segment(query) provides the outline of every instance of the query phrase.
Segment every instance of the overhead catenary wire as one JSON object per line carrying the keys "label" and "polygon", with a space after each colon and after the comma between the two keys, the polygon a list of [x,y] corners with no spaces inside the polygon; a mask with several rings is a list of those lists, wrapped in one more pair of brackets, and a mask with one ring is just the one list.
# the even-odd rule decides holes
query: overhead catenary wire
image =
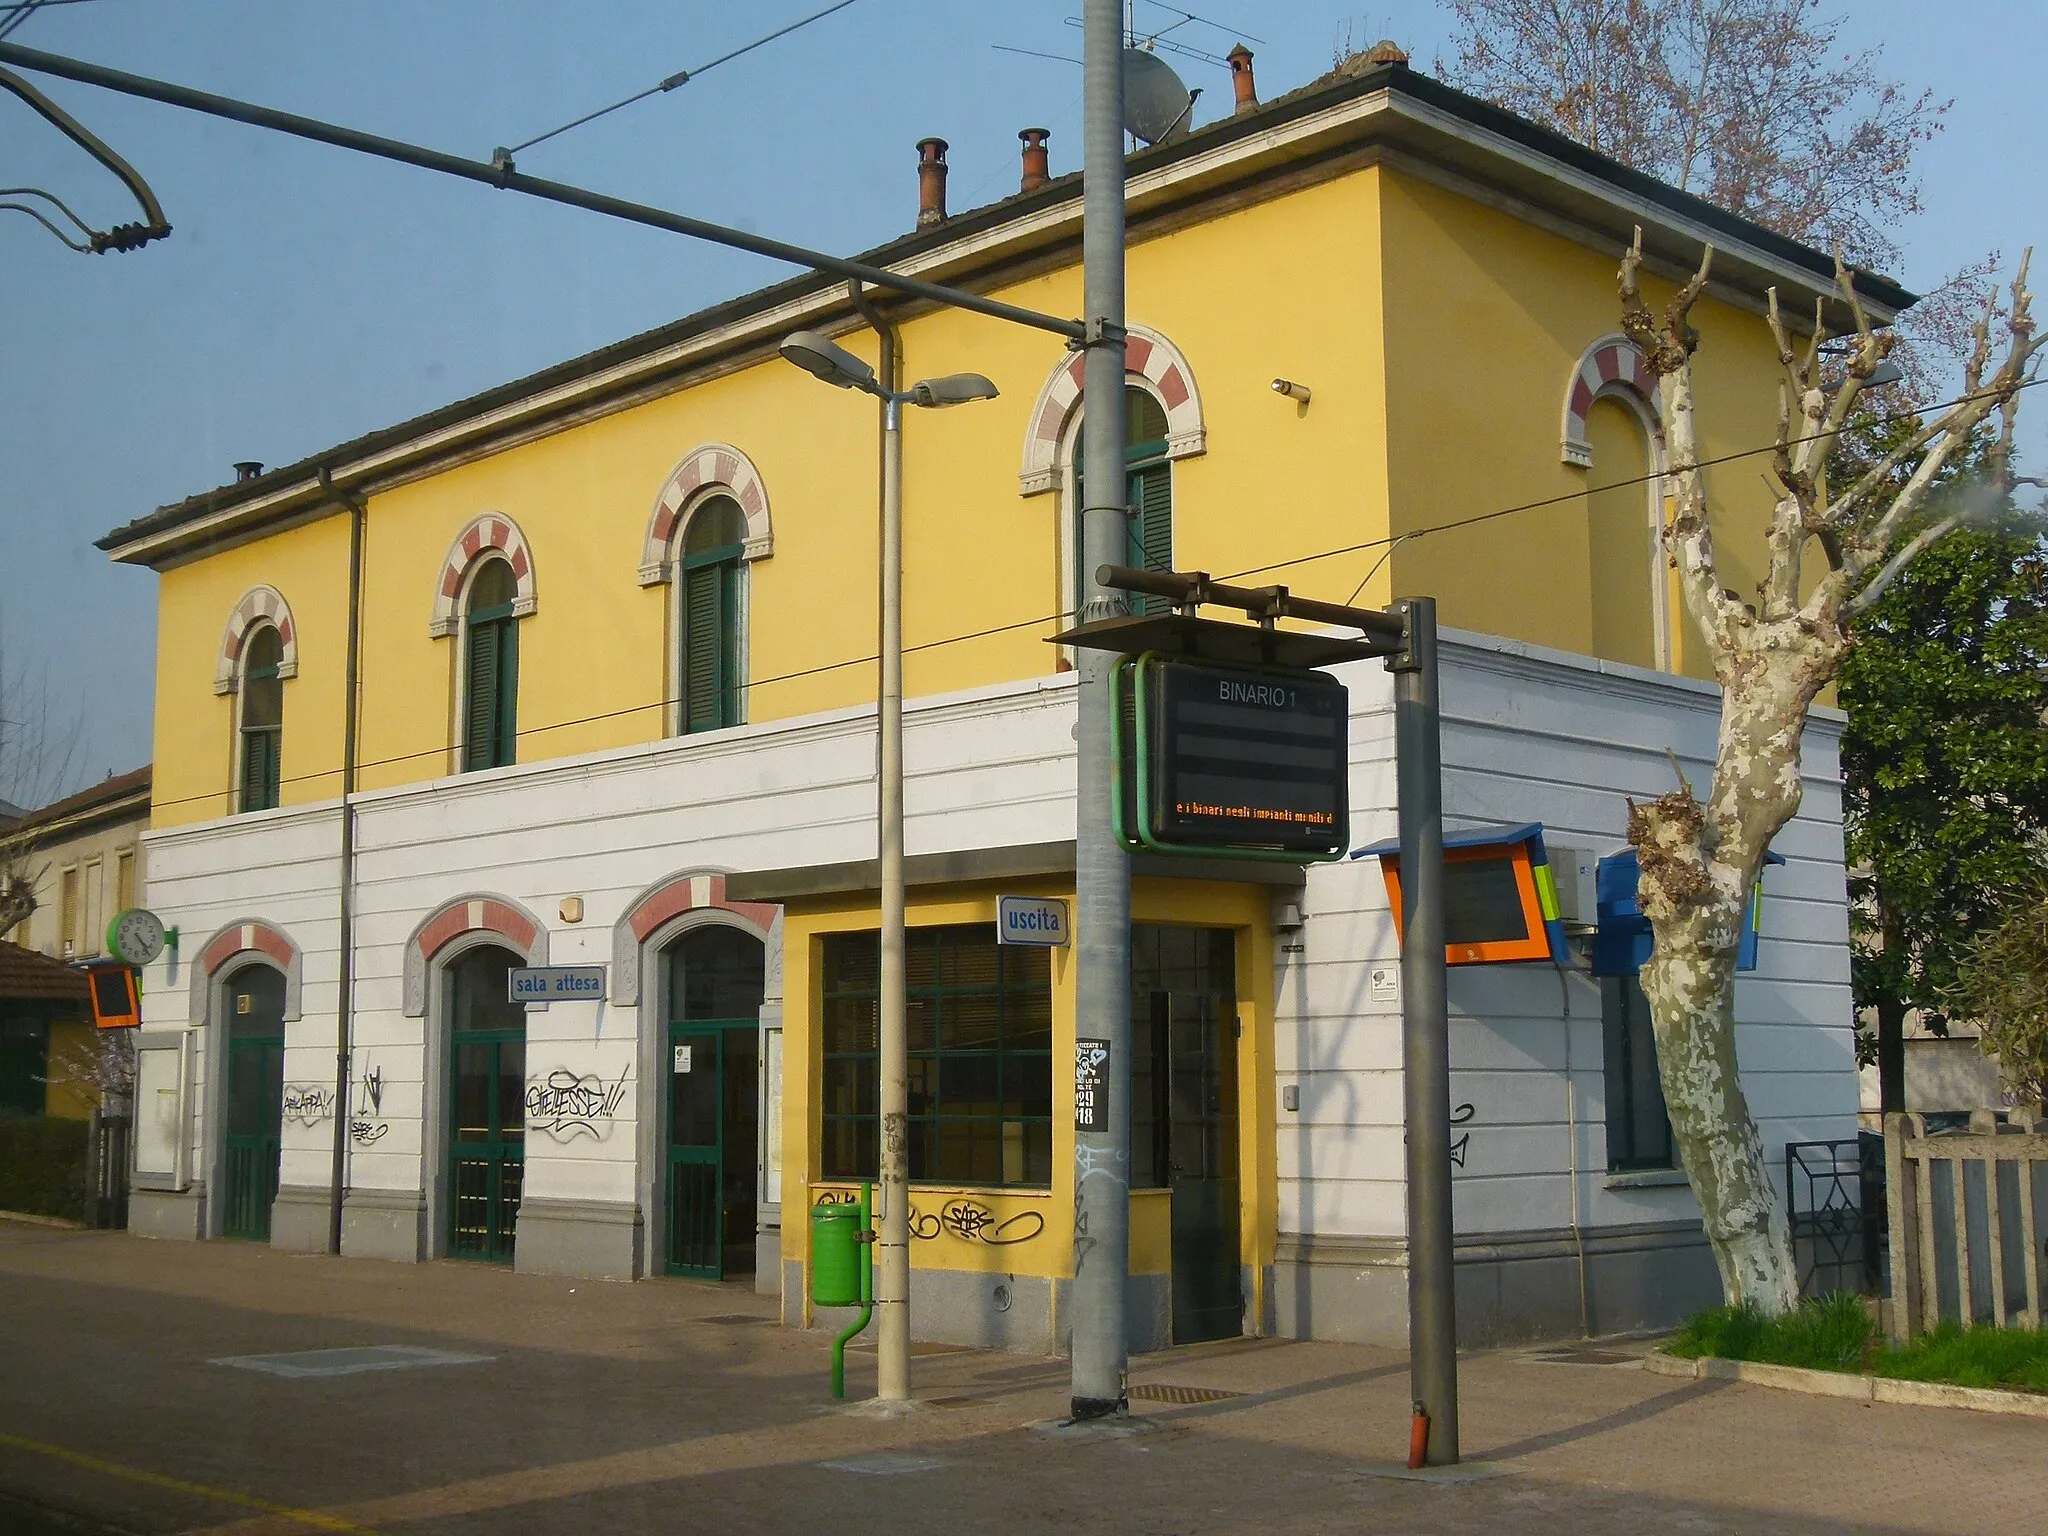
{"label": "overhead catenary wire", "polygon": [[[1466,528],[1504,517],[1585,499],[1594,492],[1579,490],[1357,543],[1213,576],[1213,580],[1228,581],[1366,550],[1392,547],[1407,540]],[[1073,611],[1064,609],[904,646],[906,657],[1073,618]],[[664,698],[515,730],[516,740],[674,707],[679,697]],[[880,655],[871,653],[748,680],[739,686],[748,691],[875,663]],[[1944,410],[1990,392],[1966,394],[1923,407],[1879,414],[1869,420],[1876,426],[1919,417],[1929,412]],[[445,744],[358,762],[357,771],[449,755],[451,747]],[[1779,444],[1775,442],[1698,460],[1701,469],[1777,452]],[[230,788],[152,801],[163,808],[213,801],[233,801],[235,790]],[[1654,471],[1598,487],[1601,492],[1654,484],[1669,477],[1669,471]],[[279,786],[339,778],[341,767],[280,778]],[[2047,381],[2038,376],[2018,384],[2017,389],[2031,388]],[[1792,438],[1788,447],[1812,439]]]}
{"label": "overhead catenary wire", "polygon": [[652,96],[670,91],[722,64],[728,62],[852,5],[856,0],[838,0],[833,4],[697,67],[676,72],[650,87],[521,143],[499,151],[499,156],[510,156]]}

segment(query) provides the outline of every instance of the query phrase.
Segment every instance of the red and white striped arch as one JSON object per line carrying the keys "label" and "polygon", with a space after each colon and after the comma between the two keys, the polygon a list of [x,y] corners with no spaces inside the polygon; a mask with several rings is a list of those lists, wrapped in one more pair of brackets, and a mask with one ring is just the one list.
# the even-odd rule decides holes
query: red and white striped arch
{"label": "red and white striped arch", "polygon": [[775,904],[730,901],[726,893],[726,874],[719,872],[702,871],[673,876],[644,890],[626,909],[614,927],[611,999],[616,1003],[628,1007],[638,1002],[640,981],[639,950],[665,926],[682,916],[698,914],[744,929],[767,944],[773,938],[779,909]]}
{"label": "red and white striped arch", "polygon": [[1592,466],[1592,451],[1587,430],[1587,416],[1598,399],[1621,396],[1639,412],[1653,441],[1661,444],[1662,427],[1657,380],[1637,346],[1623,335],[1607,335],[1593,342],[1583,353],[1568,382],[1563,413],[1561,458],[1564,463],[1587,468]]}
{"label": "red and white striped arch", "polygon": [[651,510],[644,540],[638,580],[646,587],[671,579],[677,539],[690,513],[710,492],[722,492],[734,498],[744,514],[748,531],[741,558],[749,562],[772,555],[772,530],[768,500],[761,476],[748,456],[728,443],[711,443],[698,447],[682,458],[663,484]]}
{"label": "red and white striped arch", "polygon": [[[1194,374],[1183,353],[1163,335],[1148,328],[1132,326],[1126,344],[1126,379],[1147,385],[1165,409],[1167,420],[1167,458],[1176,459],[1202,454],[1206,445],[1202,408]],[[1059,487],[1062,448],[1081,400],[1086,354],[1077,352],[1054,369],[1041,390],[1028,423],[1019,478],[1021,495],[1029,497]]]}
{"label": "red and white striped arch", "polygon": [[217,694],[233,693],[238,685],[242,658],[251,632],[267,623],[277,629],[282,647],[279,677],[294,677],[298,669],[297,630],[288,603],[275,588],[263,585],[252,588],[237,602],[226,625],[217,659],[213,691]]}
{"label": "red and white striped arch", "polygon": [[243,967],[237,963],[247,957],[277,969],[285,978],[284,1020],[289,1023],[302,1017],[302,952],[300,946],[282,929],[262,919],[246,918],[228,924],[215,931],[198,950],[197,963],[191,967],[191,1019],[208,1018],[208,999],[217,978]]}
{"label": "red and white striped arch", "polygon": [[427,1006],[429,969],[437,957],[459,939],[485,933],[523,957],[528,965],[545,965],[548,955],[548,932],[545,925],[524,908],[503,897],[486,894],[460,896],[442,905],[419,924],[407,941],[403,959],[403,1010],[408,1017],[423,1017]]}
{"label": "red and white striped arch", "polygon": [[453,542],[438,573],[429,630],[434,637],[455,635],[461,628],[460,599],[470,571],[479,560],[495,551],[509,562],[515,581],[514,615],[523,616],[535,611],[536,597],[533,562],[528,543],[515,523],[501,513],[489,512],[470,520]]}

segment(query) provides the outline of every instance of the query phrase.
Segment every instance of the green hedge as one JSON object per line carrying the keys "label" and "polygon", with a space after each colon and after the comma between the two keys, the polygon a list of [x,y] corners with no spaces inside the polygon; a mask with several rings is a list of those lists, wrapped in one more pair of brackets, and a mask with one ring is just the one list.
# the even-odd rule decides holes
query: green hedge
{"label": "green hedge", "polygon": [[77,1220],[83,1219],[88,1198],[88,1121],[53,1117],[0,1117],[0,1210]]}

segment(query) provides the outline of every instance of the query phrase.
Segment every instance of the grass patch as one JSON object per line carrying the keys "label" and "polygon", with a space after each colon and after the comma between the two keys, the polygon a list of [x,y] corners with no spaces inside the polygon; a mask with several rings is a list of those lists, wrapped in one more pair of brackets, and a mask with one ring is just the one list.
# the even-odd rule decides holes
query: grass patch
{"label": "grass patch", "polygon": [[1885,1343],[1860,1297],[1838,1294],[1810,1302],[1778,1318],[1767,1318],[1753,1307],[1715,1308],[1696,1315],[1664,1346],[1667,1353],[1684,1358],[1707,1356],[1816,1369],[1863,1373],[1897,1379],[2048,1393],[2048,1330],[1948,1323],[1900,1349]]}

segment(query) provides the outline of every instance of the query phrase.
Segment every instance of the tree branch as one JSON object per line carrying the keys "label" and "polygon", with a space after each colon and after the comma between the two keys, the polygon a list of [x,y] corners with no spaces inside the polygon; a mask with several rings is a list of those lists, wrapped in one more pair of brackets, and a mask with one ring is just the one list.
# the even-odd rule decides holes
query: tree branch
{"label": "tree branch", "polygon": [[1967,521],[1967,513],[1961,510],[1949,514],[1931,524],[1894,553],[1871,580],[1847,599],[1843,606],[1844,617],[1854,618],[1878,603],[1892,583],[1922,552]]}
{"label": "tree branch", "polygon": [[1746,621],[1747,609],[1722,587],[1717,571],[1707,499],[1700,465],[1689,362],[1701,338],[1689,322],[1689,311],[1705,285],[1714,250],[1707,246],[1697,273],[1671,298],[1660,321],[1653,316],[1641,293],[1642,234],[1639,227],[1618,273],[1623,328],[1658,377],[1669,459],[1668,472],[1674,487],[1675,513],[1662,538],[1677,567],[1687,607],[1719,664],[1733,656],[1738,625]]}

